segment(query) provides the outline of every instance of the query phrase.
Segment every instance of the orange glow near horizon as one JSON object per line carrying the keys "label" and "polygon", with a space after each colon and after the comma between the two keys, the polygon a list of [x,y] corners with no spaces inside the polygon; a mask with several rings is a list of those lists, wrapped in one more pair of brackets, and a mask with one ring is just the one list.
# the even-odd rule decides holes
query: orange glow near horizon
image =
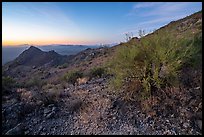
{"label": "orange glow near horizon", "polygon": [[[3,41],[2,44],[2,46],[16,46],[25,44],[34,45],[38,45],[38,46],[42,45],[57,44],[69,44],[67,42],[59,41]],[[72,41],[71,43],[73,43]]]}
{"label": "orange glow near horizon", "polygon": [[72,40],[74,41],[69,40],[69,42],[65,41],[52,40],[48,41],[49,40],[45,41],[42,41],[43,40],[39,41],[2,41],[2,46],[18,46],[26,44],[31,45],[41,46],[43,45],[58,44],[63,44],[78,45],[93,45],[97,43],[95,42],[91,42],[84,40],[80,41],[76,41]]}
{"label": "orange glow near horizon", "polygon": [[134,37],[138,37],[138,30],[145,30],[145,32],[151,32],[173,21],[180,19],[202,10],[202,2],[186,2],[172,3],[174,2],[158,3],[139,2],[137,3],[133,2],[125,3],[108,3],[104,2],[100,3],[91,2],[87,3],[69,2],[2,2],[2,46],[20,46],[25,44],[37,46],[56,44],[85,45],[111,44],[116,43],[125,42],[125,37],[124,32],[130,32]]}

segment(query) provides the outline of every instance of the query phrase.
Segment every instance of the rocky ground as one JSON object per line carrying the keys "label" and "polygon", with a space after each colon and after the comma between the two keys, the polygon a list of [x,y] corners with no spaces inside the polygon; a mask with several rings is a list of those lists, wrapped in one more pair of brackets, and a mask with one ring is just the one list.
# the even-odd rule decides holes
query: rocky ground
{"label": "rocky ground", "polygon": [[[8,134],[6,135],[15,134],[38,135],[68,135],[77,134],[84,135],[97,134],[115,135],[113,134],[122,135],[186,135],[184,134],[193,135],[202,135],[202,103],[198,102],[196,105],[196,100],[193,101],[195,102],[185,103],[190,101],[186,95],[186,101],[182,101],[187,105],[177,109],[180,111],[167,110],[160,113],[162,105],[157,107],[155,111],[158,112],[154,115],[152,115],[145,113],[133,102],[129,103],[123,101],[111,92],[108,87],[108,78],[96,78],[98,79],[93,79],[84,84],[74,86],[70,85],[63,90],[64,94],[57,103],[50,104],[46,106],[41,105],[37,107],[30,105],[29,106],[15,98],[11,99],[2,105],[2,124],[3,130],[2,134]],[[195,120],[195,115],[189,116],[192,111],[199,115]],[[196,99],[196,94],[192,95]]]}
{"label": "rocky ground", "polygon": [[[61,62],[63,57],[53,52],[45,53],[33,47],[15,60],[3,66],[2,76],[10,76],[20,84],[13,89],[9,85],[8,80],[4,83],[5,87],[2,93],[2,134],[11,135],[65,135],[78,134],[83,135],[87,134],[125,135],[202,135],[202,62],[198,71],[193,69],[192,72],[184,67],[181,80],[185,87],[171,87],[157,91],[148,99],[142,102],[130,101],[124,101],[125,95],[130,94],[121,90],[116,92],[112,89],[110,89],[108,77],[98,78],[94,78],[83,84],[73,85],[61,80],[64,75],[71,70],[77,70],[85,74],[95,67],[102,67],[108,60],[112,60],[118,47],[126,45],[124,42],[118,45],[110,48],[87,49],[75,55],[71,55]],[[192,37],[194,33],[202,32],[202,11],[186,18],[173,22],[149,35],[153,35],[162,31],[166,31],[174,34],[178,37]],[[138,42],[137,37],[126,43],[131,45]],[[46,85],[44,89],[40,86]],[[34,88],[37,84],[38,88]],[[31,61],[30,57],[33,57]]]}

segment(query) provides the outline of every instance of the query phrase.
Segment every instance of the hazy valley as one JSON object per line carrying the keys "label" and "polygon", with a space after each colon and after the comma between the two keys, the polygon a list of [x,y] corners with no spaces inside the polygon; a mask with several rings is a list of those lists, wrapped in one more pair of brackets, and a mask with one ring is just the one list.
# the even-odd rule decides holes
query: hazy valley
{"label": "hazy valley", "polygon": [[[65,55],[72,55],[77,53],[88,48],[94,48],[101,47],[96,45],[88,46],[85,45],[81,46],[83,45],[78,46],[74,45],[67,46],[67,45],[49,45],[45,46],[42,46],[38,48],[44,51],[48,51],[53,50],[57,52],[58,54]],[[8,62],[13,60],[17,57],[25,50],[29,48],[31,46],[27,45],[29,46],[25,46],[11,47],[13,46],[7,47],[2,47],[2,65],[3,65]]]}

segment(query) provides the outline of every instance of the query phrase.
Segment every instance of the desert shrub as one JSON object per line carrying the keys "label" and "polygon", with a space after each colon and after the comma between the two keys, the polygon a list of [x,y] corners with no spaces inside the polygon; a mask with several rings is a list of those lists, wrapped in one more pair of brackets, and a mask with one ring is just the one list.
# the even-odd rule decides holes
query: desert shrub
{"label": "desert shrub", "polygon": [[[139,43],[135,44],[131,44],[127,43],[117,49],[116,54],[114,58],[110,64],[111,70],[114,75],[114,77],[112,81],[112,85],[117,89],[125,86],[126,92],[130,92],[127,87],[132,86],[131,91],[134,91],[138,99],[139,98],[147,98],[151,96],[153,92],[158,90],[167,86],[174,86],[179,83],[178,79],[181,69],[183,65],[189,63],[193,63],[195,59],[199,59],[196,57],[198,52],[202,52],[197,47],[202,45],[198,37],[182,39],[176,39],[172,36],[167,33],[163,32],[162,34],[155,34],[151,36],[142,39]],[[137,85],[132,82],[130,82],[135,80],[139,81],[140,84]],[[138,88],[138,86],[142,86],[142,89]]]}
{"label": "desert shrub", "polygon": [[193,46],[189,52],[191,53],[191,56],[187,58],[185,58],[185,64],[181,64],[184,66],[187,67],[192,67],[194,68],[201,67],[202,63],[202,33],[199,33],[195,35],[191,42],[192,42],[192,46]]}
{"label": "desert shrub", "polygon": [[193,54],[188,58],[185,59],[185,63],[183,65],[182,63],[182,68],[180,78],[180,80],[185,87],[190,87],[190,88],[199,86],[202,87],[202,54],[202,33],[198,34],[196,34],[195,38],[193,40],[193,47],[190,52]]}
{"label": "desert shrub", "polygon": [[42,87],[43,90],[47,90],[55,87],[55,85],[48,83]]}
{"label": "desert shrub", "polygon": [[42,86],[46,84],[46,81],[44,81],[37,77],[34,77],[30,79],[26,82],[25,83],[24,87],[28,88],[35,87],[41,88]]}
{"label": "desert shrub", "polygon": [[91,69],[89,73],[89,75],[91,78],[96,77],[101,77],[106,74],[106,72],[105,68],[101,67],[95,67]]}
{"label": "desert shrub", "polygon": [[8,76],[5,77],[4,75],[2,78],[2,94],[4,95],[10,93],[11,89],[14,87],[15,87],[16,82],[10,77]]}
{"label": "desert shrub", "polygon": [[55,85],[50,83],[48,83],[42,87],[42,90],[45,90],[54,89],[58,91],[63,89],[63,86],[60,84]]}
{"label": "desert shrub", "polygon": [[60,92],[58,90],[54,89],[49,89],[48,91],[42,92],[42,96],[44,96],[43,104],[44,103],[46,105],[52,104],[58,102],[60,94]]}
{"label": "desert shrub", "polygon": [[25,84],[26,83],[22,82],[17,81],[16,84],[16,88],[21,88],[25,87]]}
{"label": "desert shrub", "polygon": [[65,79],[63,80],[70,82],[68,83],[75,84],[76,83],[78,78],[82,78],[83,77],[83,73],[79,71],[70,71],[66,73],[63,78]]}
{"label": "desert shrub", "polygon": [[17,91],[18,94],[19,92],[21,99],[21,101],[27,102],[31,102],[33,99],[33,91],[28,90],[24,88],[18,88]]}
{"label": "desert shrub", "polygon": [[68,65],[69,64],[66,63],[62,64],[60,67],[59,65],[59,69],[63,69],[68,67]]}
{"label": "desert shrub", "polygon": [[56,103],[58,102],[60,98],[60,96],[61,92],[62,94],[63,88],[60,84],[56,85],[50,84],[49,83],[43,86],[42,87],[41,93],[40,91],[38,95],[37,93],[37,96],[36,100],[38,100],[43,101],[41,102],[45,105],[47,105],[51,104]]}

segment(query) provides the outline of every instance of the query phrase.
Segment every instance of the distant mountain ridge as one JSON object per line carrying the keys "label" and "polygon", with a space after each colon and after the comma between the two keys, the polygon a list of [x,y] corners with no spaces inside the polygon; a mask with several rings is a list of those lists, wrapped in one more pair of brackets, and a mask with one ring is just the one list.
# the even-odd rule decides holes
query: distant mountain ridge
{"label": "distant mountain ridge", "polygon": [[[37,67],[45,65],[53,66],[57,66],[65,63],[72,64],[80,63],[84,61],[85,60],[91,60],[101,54],[105,54],[106,52],[110,53],[106,56],[113,56],[115,50],[119,47],[125,45],[122,43],[112,47],[108,47],[103,50],[99,48],[95,49],[90,49],[84,50],[74,55],[61,55],[55,52],[56,51],[51,51],[45,52],[36,47],[32,46],[19,55],[15,60],[8,63],[4,65],[7,69],[8,66],[11,70],[12,68],[20,65],[23,66],[33,66]],[[145,38],[163,31],[168,31],[168,33],[175,34],[176,36],[183,37],[188,37],[195,33],[202,33],[202,11],[200,11],[179,20],[170,22],[169,24],[164,26],[160,28],[154,32],[143,37],[141,38]],[[126,42],[129,43],[141,40],[140,39],[140,38],[133,37],[130,41]],[[63,45],[66,46],[70,46],[68,45]]]}
{"label": "distant mountain ridge", "polygon": [[18,65],[31,66],[39,67],[40,66],[47,64],[52,66],[54,65],[58,65],[62,63],[66,60],[67,56],[63,55],[61,55],[57,53],[53,50],[48,52],[45,52],[36,47],[32,46],[30,46],[27,50],[23,51],[15,60],[9,63],[10,65],[11,63],[10,67],[12,66],[14,67]]}

